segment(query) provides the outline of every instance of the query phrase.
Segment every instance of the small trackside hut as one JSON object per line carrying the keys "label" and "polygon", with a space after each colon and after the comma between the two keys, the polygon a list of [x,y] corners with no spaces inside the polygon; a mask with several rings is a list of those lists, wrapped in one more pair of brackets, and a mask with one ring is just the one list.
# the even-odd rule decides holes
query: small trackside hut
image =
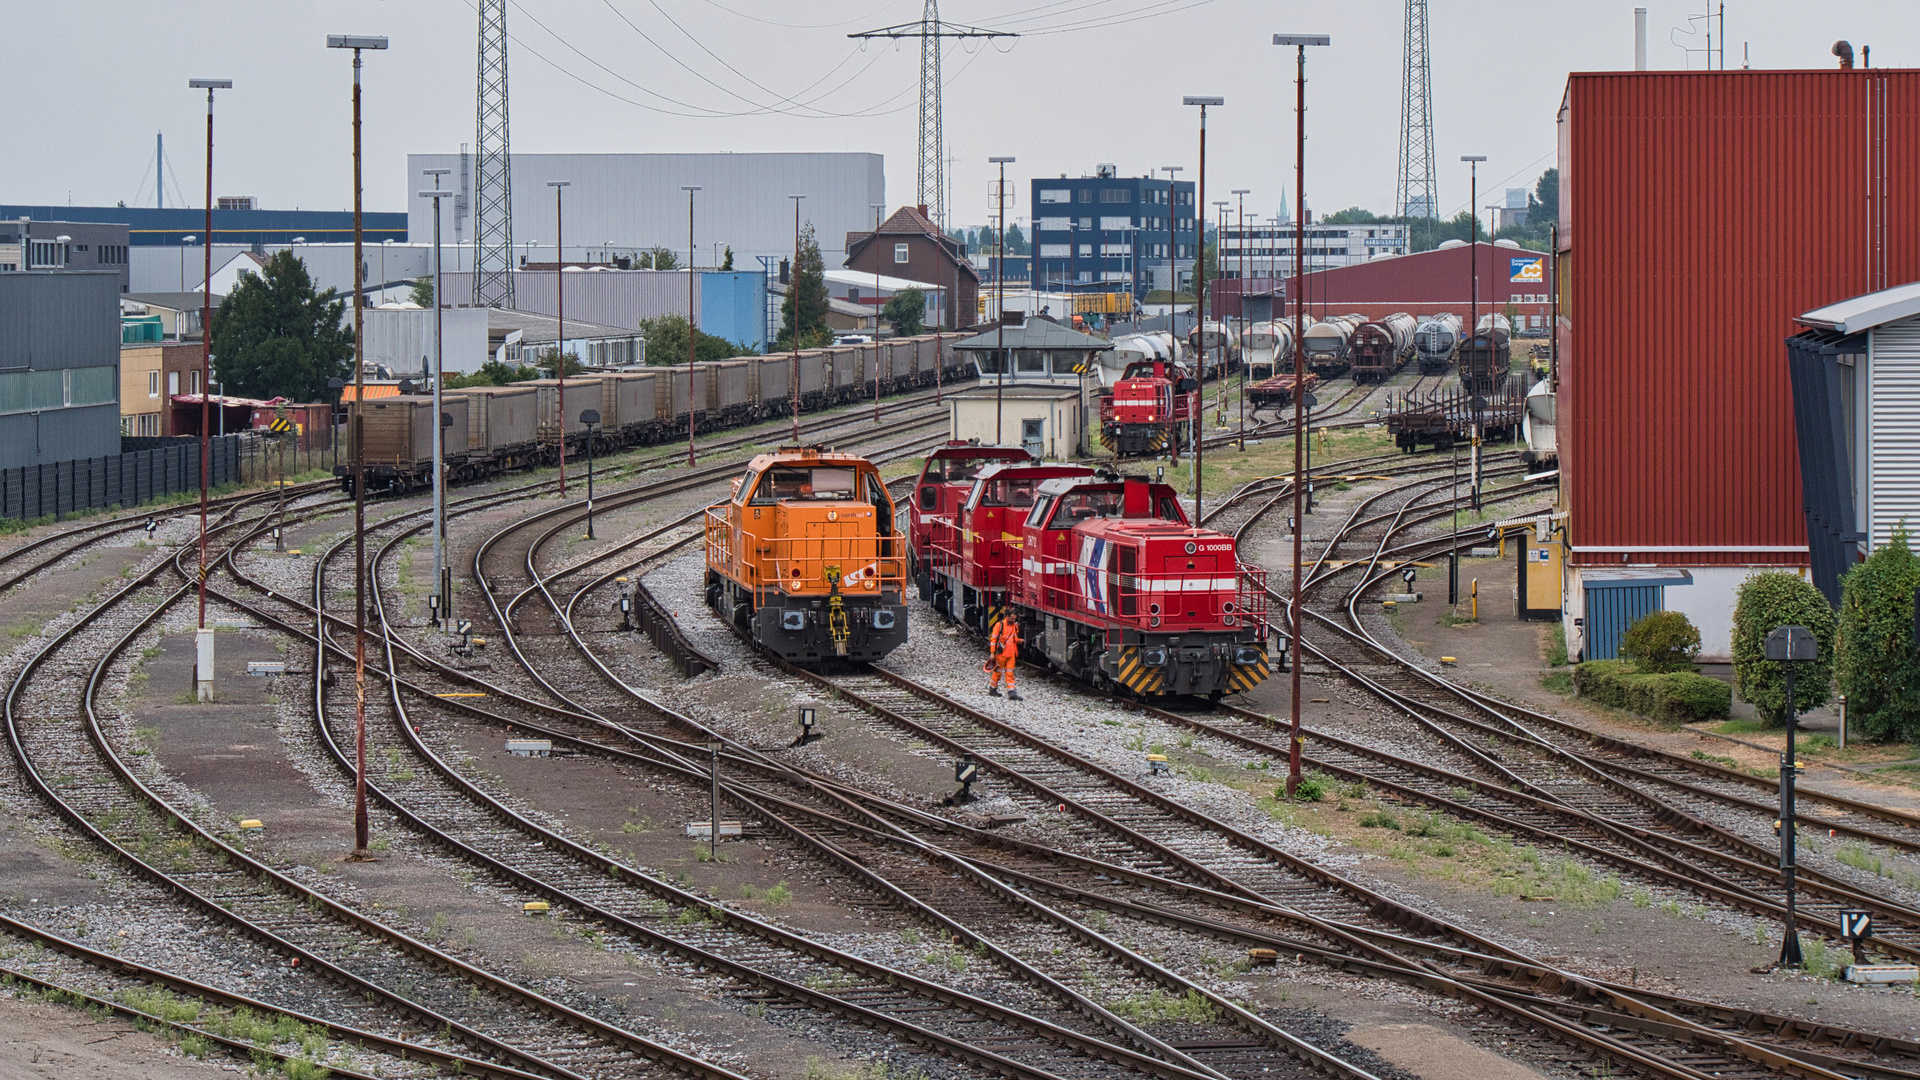
{"label": "small trackside hut", "polygon": [[863,458],[822,449],[785,447],[751,460],[728,501],[709,507],[705,515],[706,603],[761,648],[782,659],[804,666],[878,660],[906,641],[908,620],[904,594],[907,544],[896,525],[894,504],[875,467]]}

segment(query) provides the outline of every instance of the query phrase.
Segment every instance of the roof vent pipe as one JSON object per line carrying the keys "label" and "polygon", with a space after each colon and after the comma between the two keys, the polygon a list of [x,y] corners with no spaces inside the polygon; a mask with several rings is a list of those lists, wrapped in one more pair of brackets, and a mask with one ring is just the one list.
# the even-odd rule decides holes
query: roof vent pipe
{"label": "roof vent pipe", "polygon": [[1647,32],[1646,28],[1647,8],[1637,6],[1634,10],[1634,70],[1643,71],[1647,69]]}
{"label": "roof vent pipe", "polygon": [[1852,69],[1854,65],[1854,49],[1848,41],[1842,40],[1835,42],[1831,49],[1831,54],[1839,58],[1839,68],[1844,69]]}

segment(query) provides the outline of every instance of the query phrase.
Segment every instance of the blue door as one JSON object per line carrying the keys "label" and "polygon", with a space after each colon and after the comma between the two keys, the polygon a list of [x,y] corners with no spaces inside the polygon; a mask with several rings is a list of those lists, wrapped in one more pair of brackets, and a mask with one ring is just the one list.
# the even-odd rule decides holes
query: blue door
{"label": "blue door", "polygon": [[1664,586],[1659,584],[1598,582],[1588,582],[1585,590],[1586,606],[1583,656],[1585,660],[1615,659],[1624,633],[1633,622],[1664,607]]}

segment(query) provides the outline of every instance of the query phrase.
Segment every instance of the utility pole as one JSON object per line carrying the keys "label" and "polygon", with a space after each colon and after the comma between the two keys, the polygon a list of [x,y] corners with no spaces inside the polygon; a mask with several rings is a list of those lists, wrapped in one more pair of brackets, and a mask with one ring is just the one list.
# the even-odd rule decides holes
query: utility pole
{"label": "utility pole", "polygon": [[478,62],[477,129],[474,160],[473,224],[474,264],[472,304],[479,307],[515,307],[510,160],[506,12],[506,0],[478,0]]}
{"label": "utility pole", "polygon": [[689,248],[688,283],[689,321],[688,367],[689,437],[688,464],[691,468],[695,463],[695,442],[697,409],[695,380],[696,374],[696,352],[698,329],[695,302],[695,272],[693,263],[694,245],[694,197],[700,186],[681,185],[688,195],[688,226]]}
{"label": "utility pole", "polygon": [[1240,324],[1240,341],[1243,347],[1240,368],[1239,421],[1238,451],[1244,452],[1248,367],[1244,348],[1248,325],[1245,304],[1248,277],[1247,268],[1248,235],[1245,222],[1244,197],[1251,189],[1233,189],[1231,193],[1238,198],[1239,282]]}
{"label": "utility pole", "polygon": [[996,346],[997,364],[995,446],[1002,444],[1002,437],[1004,388],[1009,364],[1004,347],[1004,285],[1006,252],[1005,237],[1005,214],[1006,194],[1005,165],[1015,161],[1014,156],[989,157],[989,163],[999,165],[999,178],[997,182],[995,199],[998,211],[998,242],[999,250],[995,273],[996,299]]}
{"label": "utility pole", "polygon": [[[1475,343],[1478,333],[1478,317],[1477,298],[1478,274],[1477,164],[1487,160],[1485,155],[1463,155],[1460,160],[1470,164],[1470,219],[1469,254],[1471,287],[1469,343]],[[1478,388],[1482,381],[1476,374],[1471,384],[1466,385],[1472,417],[1469,476],[1470,501],[1475,510],[1480,509],[1479,490],[1480,411],[1478,403],[1482,398]],[[1488,379],[1492,369],[1493,328],[1489,327],[1487,340],[1488,350]]]}
{"label": "utility pole", "polygon": [[555,372],[557,380],[558,464],[558,493],[563,500],[566,495],[566,450],[567,416],[565,404],[564,290],[563,191],[571,181],[547,181],[548,186],[554,188],[556,195],[556,299],[557,303]]}
{"label": "utility pole", "polygon": [[790,267],[787,286],[788,300],[793,313],[792,340],[793,351],[790,364],[790,397],[792,412],[791,436],[794,445],[799,446],[801,388],[800,373],[800,299],[798,293],[798,264],[801,243],[800,222],[800,203],[807,196],[800,194],[789,194],[794,203],[794,256]]}
{"label": "utility pole", "polygon": [[1199,207],[1205,204],[1206,136],[1207,107],[1224,105],[1223,97],[1187,96],[1183,98],[1183,105],[1199,106],[1199,143],[1198,180],[1196,198],[1196,325],[1199,347],[1190,411],[1194,442],[1193,488],[1195,503],[1194,521],[1203,520],[1204,398],[1201,389],[1201,380],[1204,375],[1206,270],[1204,254],[1204,228]]}
{"label": "utility pole", "polygon": [[434,190],[418,194],[432,199],[434,219],[434,305],[433,432],[432,449],[434,465],[433,494],[433,530],[434,580],[439,599],[438,611],[451,618],[451,575],[445,559],[446,539],[446,515],[445,492],[446,478],[445,427],[443,411],[444,355],[443,346],[443,297],[441,227],[441,202],[444,194],[440,187],[440,178],[452,171],[448,169],[429,169],[422,172],[434,178]]}
{"label": "utility pole", "polygon": [[928,215],[943,231],[947,227],[944,173],[945,169],[940,48],[942,39],[982,38],[986,39],[1019,37],[1018,33],[945,23],[939,19],[937,0],[925,0],[922,19],[917,21],[848,34],[849,38],[861,40],[890,39],[919,39],[921,51],[917,202],[928,207]]}
{"label": "utility pole", "polygon": [[[210,391],[211,291],[210,287],[212,247],[214,90],[232,88],[232,81],[223,79],[190,79],[190,88],[207,90],[207,108],[205,234],[205,275],[203,287],[202,354],[200,445],[200,498],[199,521],[198,621],[196,633],[196,698],[203,702],[212,700],[214,692],[214,633],[206,624],[206,604],[208,568],[208,528],[210,455],[208,402]],[[21,241],[23,253],[30,242],[24,234]]]}
{"label": "utility pole", "polygon": [[[329,35],[327,46],[353,50],[352,126],[354,234],[354,290],[352,299],[355,328],[355,392],[351,431],[355,509],[355,573],[354,584],[355,618],[355,752],[354,851],[347,857],[352,861],[372,861],[375,857],[370,853],[366,793],[366,619],[367,613],[365,536],[364,357],[364,289],[365,281],[361,136],[361,75],[363,50],[387,50],[387,37]],[[324,663],[324,649],[319,647],[315,663]],[[324,620],[315,626],[317,635],[324,636]]]}
{"label": "utility pole", "polygon": [[[1304,526],[1302,494],[1307,482],[1304,453],[1305,412],[1303,303],[1295,301],[1294,366],[1294,455],[1291,595],[1289,605],[1289,647],[1291,655],[1289,770],[1285,788],[1289,798],[1294,796],[1302,777],[1303,728],[1301,711],[1303,530]],[[1304,277],[1305,198],[1304,191],[1305,111],[1305,47],[1330,45],[1329,35],[1275,35],[1272,44],[1297,48],[1296,105],[1296,174],[1295,283]]]}

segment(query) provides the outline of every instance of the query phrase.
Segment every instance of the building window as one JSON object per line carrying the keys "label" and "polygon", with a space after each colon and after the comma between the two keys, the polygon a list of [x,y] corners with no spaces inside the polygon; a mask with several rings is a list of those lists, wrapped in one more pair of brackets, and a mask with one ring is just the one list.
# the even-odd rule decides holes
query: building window
{"label": "building window", "polygon": [[148,395],[151,399],[159,397],[159,371],[150,371],[148,374]]}
{"label": "building window", "polygon": [[1132,201],[1132,192],[1128,189],[1101,189],[1100,194],[1100,202],[1105,203],[1128,203]]}
{"label": "building window", "polygon": [[910,245],[905,242],[901,242],[894,245],[894,258],[893,260],[895,264],[905,264],[909,262],[910,252]]}
{"label": "building window", "polygon": [[1093,244],[1080,244],[1078,247],[1078,255],[1081,257],[1091,257],[1093,253]]}
{"label": "building window", "polygon": [[1044,259],[1055,258],[1069,258],[1071,253],[1071,244],[1041,244],[1039,248],[1039,257]]}
{"label": "building window", "polygon": [[1078,219],[1077,224],[1078,228],[1090,230],[1094,227],[1094,218],[1090,217],[1083,217]]}
{"label": "building window", "polygon": [[1043,204],[1056,203],[1064,204],[1071,202],[1071,193],[1069,189],[1041,189],[1038,194],[1038,202]]}
{"label": "building window", "polygon": [[191,396],[200,394],[200,378],[201,372],[194,370],[189,372],[189,377],[190,388],[188,392]]}
{"label": "building window", "polygon": [[1081,189],[1077,191],[1077,201],[1080,203],[1091,203],[1093,198],[1093,189]]}
{"label": "building window", "polygon": [[1036,229],[1040,231],[1065,231],[1069,229],[1072,219],[1067,217],[1043,217],[1036,220]]}
{"label": "building window", "polygon": [[178,395],[180,392],[180,373],[176,371],[167,373],[168,391],[169,396]]}
{"label": "building window", "polygon": [[1104,230],[1125,230],[1133,227],[1133,218],[1125,216],[1108,216],[1099,218],[1099,227]]}

